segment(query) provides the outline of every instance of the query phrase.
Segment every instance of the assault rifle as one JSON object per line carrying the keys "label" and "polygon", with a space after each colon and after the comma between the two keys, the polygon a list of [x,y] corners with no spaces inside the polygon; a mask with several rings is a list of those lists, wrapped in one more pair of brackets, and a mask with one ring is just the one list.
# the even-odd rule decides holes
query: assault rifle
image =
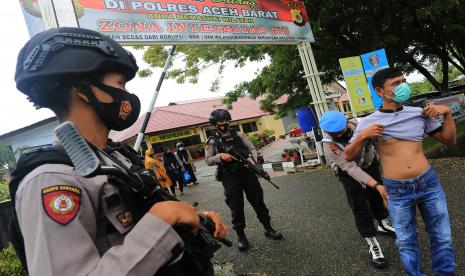
{"label": "assault rifle", "polygon": [[[88,178],[98,175],[107,175],[115,182],[123,187],[124,185],[129,186],[132,191],[143,198],[143,208],[146,212],[154,203],[165,201],[178,201],[173,197],[160,186],[154,179],[152,174],[144,168],[134,169],[133,167],[128,168],[120,161],[104,151],[97,148],[85,140],[71,122],[66,122],[59,125],[55,130],[55,134],[74,165],[74,169],[78,175]],[[181,224],[174,225],[173,227],[183,240],[186,245],[183,257],[190,258],[195,264],[193,269],[198,271],[190,271],[191,275],[209,275],[208,271],[211,264],[210,261],[214,253],[222,246],[212,236],[215,231],[215,225],[211,220],[203,216],[199,216],[201,224],[198,232],[195,237],[189,227]],[[232,246],[231,240],[223,239],[218,240],[228,247]]]}
{"label": "assault rifle", "polygon": [[260,167],[255,164],[251,162],[242,154],[234,150],[233,146],[229,146],[224,143],[217,135],[213,134],[213,135],[209,137],[206,143],[208,145],[212,139],[213,140],[213,144],[224,152],[229,154],[238,162],[244,167],[250,171],[263,178],[277,189],[281,189],[277,185],[272,182],[269,174]]}

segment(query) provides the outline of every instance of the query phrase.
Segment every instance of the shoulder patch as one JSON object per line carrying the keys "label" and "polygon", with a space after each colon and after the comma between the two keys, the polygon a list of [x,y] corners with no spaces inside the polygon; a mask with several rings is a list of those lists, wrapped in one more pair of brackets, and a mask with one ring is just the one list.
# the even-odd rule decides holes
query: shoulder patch
{"label": "shoulder patch", "polygon": [[43,207],[46,213],[51,219],[60,224],[65,225],[69,223],[75,218],[79,211],[80,207],[81,193],[81,189],[73,186],[63,185],[58,185],[45,188],[41,190]]}

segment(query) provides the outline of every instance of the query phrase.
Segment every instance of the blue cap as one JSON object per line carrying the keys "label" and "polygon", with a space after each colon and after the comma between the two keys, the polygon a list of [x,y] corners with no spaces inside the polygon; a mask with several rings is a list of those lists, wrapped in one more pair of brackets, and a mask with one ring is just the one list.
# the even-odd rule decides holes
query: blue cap
{"label": "blue cap", "polygon": [[322,116],[320,120],[320,125],[321,129],[327,132],[332,133],[336,133],[342,131],[346,127],[347,123],[347,119],[343,113],[335,111],[328,111],[330,112],[325,112]]}

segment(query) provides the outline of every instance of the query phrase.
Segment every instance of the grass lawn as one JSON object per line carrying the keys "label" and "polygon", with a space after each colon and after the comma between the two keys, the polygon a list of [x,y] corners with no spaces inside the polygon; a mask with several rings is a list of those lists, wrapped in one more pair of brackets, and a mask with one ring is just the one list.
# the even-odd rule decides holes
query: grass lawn
{"label": "grass lawn", "polygon": [[[425,152],[427,152],[434,148],[440,143],[428,136],[423,140],[423,147]],[[463,121],[461,122],[456,124],[457,133],[457,137],[462,137],[460,136],[465,135],[465,121]]]}

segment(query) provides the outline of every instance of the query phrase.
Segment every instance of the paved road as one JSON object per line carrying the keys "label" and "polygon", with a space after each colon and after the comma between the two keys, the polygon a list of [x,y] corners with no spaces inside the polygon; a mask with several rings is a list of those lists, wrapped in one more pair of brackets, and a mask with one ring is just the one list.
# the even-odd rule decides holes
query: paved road
{"label": "paved road", "polygon": [[[235,248],[221,248],[213,260],[220,264],[229,263],[238,275],[261,273],[268,275],[403,275],[393,237],[382,236],[379,239],[385,255],[391,264],[387,270],[376,270],[370,266],[368,256],[368,246],[359,236],[356,230],[352,214],[348,206],[342,187],[327,169],[321,169],[308,173],[274,178],[275,182],[282,187],[280,191],[265,183],[261,183],[265,192],[265,199],[270,211],[276,229],[283,232],[286,240],[272,241],[264,237],[262,228],[248,202],[246,206],[247,233],[253,247],[247,252],[241,253]],[[465,159],[441,159],[433,162],[448,198],[453,231],[454,245],[456,251],[457,275],[465,275],[465,245],[465,217],[463,213],[465,206],[464,168]],[[200,167],[199,172],[201,185],[186,187],[186,194],[183,199],[189,202],[198,201],[202,209],[213,209],[219,212],[231,228],[229,211],[223,200],[223,190],[221,184],[212,180],[213,169]],[[431,275],[428,238],[425,234],[424,226],[419,216],[418,221],[419,240],[422,251],[424,267],[428,275]],[[229,237],[237,245],[235,234],[231,233]]]}

